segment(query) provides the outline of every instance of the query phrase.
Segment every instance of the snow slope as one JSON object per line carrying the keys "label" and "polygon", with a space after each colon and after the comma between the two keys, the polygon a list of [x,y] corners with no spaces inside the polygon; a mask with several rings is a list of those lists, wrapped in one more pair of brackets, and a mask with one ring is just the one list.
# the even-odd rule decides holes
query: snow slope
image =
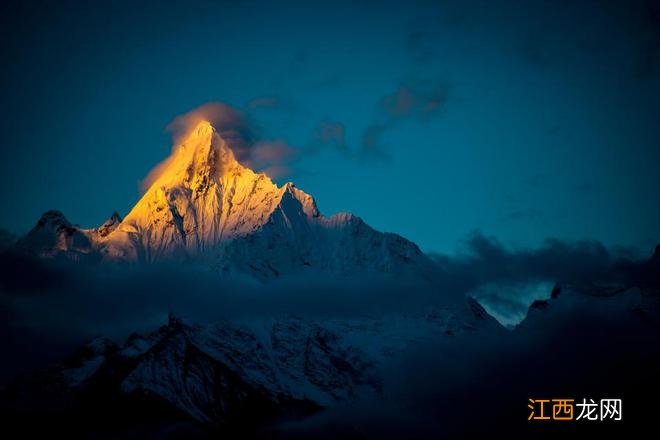
{"label": "snow slope", "polygon": [[200,122],[175,148],[170,158],[161,165],[150,187],[123,220],[115,212],[100,228],[84,229],[72,224],[59,211],[49,211],[19,244],[21,248],[43,257],[63,257],[68,259],[112,262],[149,263],[170,260],[203,260],[223,274],[242,273],[261,279],[267,279],[298,272],[326,272],[347,276],[369,273],[420,276],[429,260],[415,244],[395,234],[377,232],[353,214],[342,213],[327,217],[321,215],[313,198],[290,183],[279,187],[265,174],[255,172],[239,163],[225,140],[208,122]]}

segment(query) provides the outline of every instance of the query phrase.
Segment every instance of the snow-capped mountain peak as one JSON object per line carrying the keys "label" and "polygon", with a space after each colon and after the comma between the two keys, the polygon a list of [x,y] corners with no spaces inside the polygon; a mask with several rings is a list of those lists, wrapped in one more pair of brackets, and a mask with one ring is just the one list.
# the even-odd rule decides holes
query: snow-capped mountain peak
{"label": "snow-capped mountain peak", "polygon": [[252,233],[267,223],[271,215],[284,199],[292,198],[299,202],[305,214],[311,217],[319,215],[313,198],[289,184],[280,188],[263,173],[257,173],[239,163],[236,159],[227,140],[206,121],[202,121],[175,147],[172,154],[156,171],[151,184],[146,192],[114,232],[107,237],[105,248],[109,257],[140,259],[151,261],[166,256],[195,254],[208,251],[219,243]]}
{"label": "snow-capped mountain peak", "polygon": [[[71,250],[85,255],[85,261],[106,261],[148,263],[170,259],[181,260],[202,259],[223,274],[238,272],[265,279],[301,271],[318,271],[345,274],[384,273],[399,275],[406,273],[418,276],[428,260],[416,245],[395,234],[383,233],[374,230],[356,216],[344,212],[326,218],[321,214],[313,197],[290,183],[279,186],[265,174],[254,171],[240,162],[232,149],[236,144],[236,132],[217,130],[205,120],[199,122],[176,142],[171,155],[150,174],[146,191],[123,220],[115,214],[98,228],[84,229],[70,224],[61,214],[48,213],[27,236],[39,238],[27,242],[41,256],[56,256],[62,252],[67,259]],[[80,261],[80,254],[73,259]],[[61,230],[68,231],[63,237]]]}
{"label": "snow-capped mountain peak", "polygon": [[87,255],[91,250],[92,244],[89,236],[82,230],[77,225],[73,225],[64,215],[61,211],[53,210],[49,210],[42,215],[33,229],[17,241],[16,246],[20,251],[27,250],[41,257],[51,257],[63,255],[71,259],[78,260],[80,255]]}
{"label": "snow-capped mountain peak", "polygon": [[115,230],[122,222],[122,218],[117,212],[113,212],[109,218],[98,228],[96,229],[96,233],[101,237],[105,237]]}

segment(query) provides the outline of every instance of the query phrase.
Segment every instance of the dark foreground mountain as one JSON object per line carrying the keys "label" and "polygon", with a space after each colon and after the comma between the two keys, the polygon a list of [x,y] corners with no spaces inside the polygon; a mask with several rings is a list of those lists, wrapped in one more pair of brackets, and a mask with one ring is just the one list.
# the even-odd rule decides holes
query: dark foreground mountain
{"label": "dark foreground mountain", "polygon": [[[104,338],[96,338],[58,366],[18,379],[2,393],[2,411],[8,426],[15,424],[32,433],[56,432],[89,438],[208,438],[216,435],[267,438],[423,438],[484,436],[496,429],[512,438],[630,434],[653,425],[653,398],[660,389],[657,372],[660,367],[660,285],[656,283],[657,255],[645,263],[623,265],[620,283],[591,282],[578,285],[557,285],[549,299],[533,302],[527,317],[514,330],[506,330],[469,298],[462,307],[430,308],[419,314],[397,313],[350,319],[309,319],[291,316],[228,320],[202,324],[171,316],[168,323],[149,334],[133,334],[121,345]],[[532,424],[527,419],[528,398],[622,398],[625,405],[623,422]]]}
{"label": "dark foreground mountain", "polygon": [[229,432],[256,435],[272,423],[303,418],[323,409],[367,399],[383,398],[383,382],[387,365],[405,350],[425,344],[437,338],[451,338],[467,333],[497,334],[505,330],[473,300],[469,299],[461,310],[429,309],[419,315],[393,315],[359,319],[336,319],[314,320],[294,317],[216,322],[211,324],[193,324],[170,315],[168,323],[148,335],[132,334],[122,346],[102,337],[94,339],[58,366],[43,372],[27,376],[10,386],[3,395],[3,413],[21,421],[45,420],[72,434],[100,434],[107,430],[114,435],[128,436],[144,431],[156,436],[178,431],[185,435]]}

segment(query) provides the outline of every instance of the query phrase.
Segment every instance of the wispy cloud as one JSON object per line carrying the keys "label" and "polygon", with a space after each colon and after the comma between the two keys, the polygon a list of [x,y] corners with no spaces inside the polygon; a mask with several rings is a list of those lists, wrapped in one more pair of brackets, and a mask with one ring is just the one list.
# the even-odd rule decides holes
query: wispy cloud
{"label": "wispy cloud", "polygon": [[382,96],[377,104],[378,118],[364,130],[361,143],[361,156],[367,158],[384,158],[389,157],[382,139],[387,131],[396,127],[401,123],[410,121],[425,122],[440,115],[445,106],[448,95],[448,86],[425,81],[423,82],[410,82],[402,83],[393,91]]}
{"label": "wispy cloud", "polygon": [[385,95],[381,100],[380,107],[391,120],[410,118],[425,119],[434,116],[437,111],[439,111],[446,101],[448,92],[447,87],[441,86],[430,86],[407,84],[402,84],[393,92]]}
{"label": "wispy cloud", "polygon": [[276,140],[274,141],[261,141],[252,146],[249,160],[247,164],[250,167],[264,172],[272,178],[278,178],[292,174],[290,165],[290,161],[297,156],[298,150],[289,145],[288,143],[282,140]]}
{"label": "wispy cloud", "polygon": [[275,107],[280,103],[280,99],[276,96],[261,96],[253,99],[248,102],[248,108],[252,109],[267,108],[271,108]]}
{"label": "wispy cloud", "polygon": [[390,157],[384,150],[382,137],[388,126],[384,124],[372,124],[367,127],[363,134],[361,145],[362,149],[361,151],[363,156],[370,158],[375,158],[386,159]]}
{"label": "wispy cloud", "polygon": [[346,129],[343,123],[331,120],[322,120],[316,128],[314,135],[314,141],[323,145],[327,145],[335,147],[340,152],[343,154],[348,154],[348,148],[346,138]]}
{"label": "wispy cloud", "polygon": [[175,149],[179,147],[181,140],[187,136],[200,122],[205,121],[209,122],[221,137],[225,140],[239,162],[256,170],[265,172],[272,177],[279,177],[290,173],[289,161],[295,157],[297,150],[281,139],[277,140],[259,139],[254,125],[244,112],[227,104],[216,102],[212,102],[200,106],[175,118],[167,127],[168,131],[172,133],[173,141],[172,152],[168,158],[161,162],[151,170],[145,179],[140,182],[140,190],[145,191],[157,179],[173,158]]}

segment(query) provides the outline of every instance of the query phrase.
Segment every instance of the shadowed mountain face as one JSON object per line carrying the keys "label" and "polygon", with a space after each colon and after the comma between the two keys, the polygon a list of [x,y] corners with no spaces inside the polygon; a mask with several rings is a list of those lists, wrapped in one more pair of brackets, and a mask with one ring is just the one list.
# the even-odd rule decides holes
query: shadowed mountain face
{"label": "shadowed mountain face", "polygon": [[26,376],[8,387],[2,395],[2,410],[15,421],[55,420],[58,428],[69,434],[97,435],[113,424],[108,432],[121,436],[141,428],[153,435],[161,435],[169,429],[180,430],[186,435],[235,432],[241,436],[263,434],[263,429],[275,422],[292,421],[311,416],[323,409],[350,404],[366,399],[383,399],[385,391],[383,382],[389,364],[411,347],[421,347],[434,340],[473,334],[495,335],[506,331],[474,301],[470,300],[458,309],[430,309],[415,315],[392,315],[361,319],[308,319],[293,317],[221,321],[209,324],[196,324],[170,316],[167,324],[146,335],[134,333],[121,346],[102,336],[92,340],[63,362],[46,371]]}
{"label": "shadowed mountain face", "polygon": [[[151,332],[133,334],[120,344],[103,337],[95,338],[64,361],[42,372],[26,374],[1,393],[2,414],[8,417],[6,426],[20,425],[30,433],[56,432],[73,436],[133,438],[137,435],[160,438],[177,435],[187,438],[208,438],[219,435],[266,438],[433,438],[440,436],[478,436],[503,429],[513,438],[632,433],[651,427],[654,396],[660,389],[657,371],[660,366],[660,284],[650,283],[658,262],[655,256],[647,262],[626,265],[627,282],[614,285],[595,280],[589,284],[556,286],[549,299],[533,302],[526,318],[512,330],[506,330],[473,299],[446,307],[427,308],[419,312],[394,312],[351,318],[306,318],[291,316],[268,316],[195,323],[170,315],[168,323]],[[531,398],[623,398],[624,423],[534,425],[527,422],[526,403]]]}
{"label": "shadowed mountain face", "polygon": [[84,229],[71,224],[59,211],[48,211],[30,232],[17,243],[18,248],[43,257],[95,262],[144,263],[202,260],[224,275],[243,274],[260,279],[267,279],[300,272],[346,275],[372,273],[412,276],[421,276],[429,262],[416,245],[395,234],[376,232],[355,215],[342,213],[327,217],[321,215],[313,198],[290,183],[278,188],[265,174],[258,174],[240,164],[225,140],[208,122],[202,121],[174,149],[172,156],[156,169],[151,186],[123,220],[115,212],[100,228]]}

